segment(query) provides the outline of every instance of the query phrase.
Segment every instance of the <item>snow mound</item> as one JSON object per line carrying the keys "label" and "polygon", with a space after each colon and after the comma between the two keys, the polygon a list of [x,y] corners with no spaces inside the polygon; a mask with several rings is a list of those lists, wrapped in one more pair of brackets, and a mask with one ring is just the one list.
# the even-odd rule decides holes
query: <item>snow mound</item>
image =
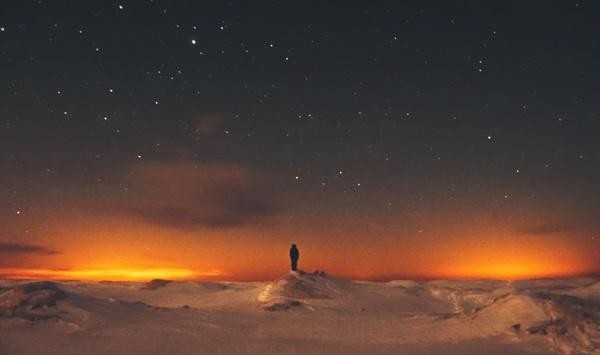
{"label": "snow mound", "polygon": [[515,281],[511,283],[512,287],[516,290],[532,290],[537,289],[547,291],[555,291],[559,292],[562,290],[567,290],[589,286],[591,284],[592,284],[598,281],[593,278],[579,278],[557,279],[547,278],[549,279],[525,280]]}
{"label": "snow mound", "polygon": [[513,333],[521,337],[542,337],[551,343],[554,348],[565,354],[600,354],[600,307],[596,304],[590,303],[576,297],[546,292],[528,292],[522,293],[516,292],[501,296],[495,299],[488,305],[475,309],[468,314],[456,315],[454,316],[474,326],[478,334],[485,336],[496,336],[509,333]]}
{"label": "snow mound", "polygon": [[540,335],[547,337],[559,350],[565,354],[579,353],[590,354],[600,354],[600,307],[596,304],[590,303],[576,297],[565,295],[560,295],[548,293],[540,293],[536,295],[540,302],[544,302],[547,311],[550,315],[549,319],[537,323],[527,328],[527,334]]}
{"label": "snow mound", "polygon": [[566,294],[584,299],[593,302],[600,303],[600,280],[599,282],[595,282],[585,286],[573,289],[574,290],[569,290]]}
{"label": "snow mound", "polygon": [[266,310],[287,310],[295,306],[302,306],[304,303],[297,300],[308,300],[331,299],[337,298],[342,295],[348,286],[349,282],[336,278],[328,276],[322,271],[316,271],[313,273],[307,273],[303,271],[293,271],[270,283],[264,286],[258,297],[261,304],[260,308]]}
{"label": "snow mound", "polygon": [[463,282],[450,283],[448,282],[436,281],[427,283],[425,288],[432,297],[447,302],[452,305],[453,312],[459,314],[463,313],[468,314],[491,304],[500,297],[504,296],[510,293],[505,283],[499,283],[495,281],[474,281],[470,284]]}
{"label": "snow mound", "polygon": [[290,298],[307,299],[313,299],[334,298],[342,292],[346,285],[347,281],[327,276],[323,272],[307,273],[302,271],[294,272],[293,271],[277,280],[273,284],[271,293],[284,297]]}
{"label": "snow mound", "polygon": [[404,289],[416,288],[422,286],[418,282],[411,280],[393,280],[385,283],[386,286],[391,287],[406,288]]}
{"label": "snow mound", "polygon": [[11,317],[15,316],[34,320],[46,318],[50,316],[44,312],[44,310],[55,305],[58,301],[66,298],[68,295],[53,282],[34,282],[19,285],[1,290],[0,291],[0,317]]}
{"label": "snow mound", "polygon": [[513,294],[508,294],[495,299],[492,303],[484,307],[475,309],[470,316],[473,322],[477,323],[482,327],[486,327],[494,333],[500,334],[509,329],[521,329],[530,327],[538,323],[549,320],[551,316],[549,311],[544,303],[527,295]]}

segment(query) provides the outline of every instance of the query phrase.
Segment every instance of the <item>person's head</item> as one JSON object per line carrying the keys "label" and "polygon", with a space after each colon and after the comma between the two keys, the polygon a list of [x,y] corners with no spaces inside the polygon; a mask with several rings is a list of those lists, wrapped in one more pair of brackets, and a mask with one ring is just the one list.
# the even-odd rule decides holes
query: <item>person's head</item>
{"label": "person's head", "polygon": [[296,244],[293,243],[291,246],[291,248],[296,248]]}

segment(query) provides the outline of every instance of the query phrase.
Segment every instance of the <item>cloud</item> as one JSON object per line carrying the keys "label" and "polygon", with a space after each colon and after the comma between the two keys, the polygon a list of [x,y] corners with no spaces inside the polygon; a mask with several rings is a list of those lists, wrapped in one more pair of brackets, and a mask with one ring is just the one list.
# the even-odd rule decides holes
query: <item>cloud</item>
{"label": "cloud", "polygon": [[215,133],[224,121],[223,116],[219,114],[207,114],[200,117],[194,124],[194,132],[199,135],[211,135]]}
{"label": "cloud", "polygon": [[272,190],[266,180],[236,165],[212,164],[203,164],[190,161],[166,162],[143,163],[133,166],[125,182],[131,188],[122,210],[147,221],[165,226],[183,229],[192,229],[200,227],[222,228],[242,226],[260,222],[280,211]]}
{"label": "cloud", "polygon": [[536,235],[553,234],[558,233],[569,232],[573,229],[568,226],[556,224],[543,224],[541,225],[532,226],[521,229],[521,233],[524,234]]}
{"label": "cloud", "polygon": [[29,254],[48,255],[52,255],[60,253],[54,250],[49,249],[45,247],[37,245],[26,244],[14,243],[0,243],[0,254],[5,255],[14,255]]}

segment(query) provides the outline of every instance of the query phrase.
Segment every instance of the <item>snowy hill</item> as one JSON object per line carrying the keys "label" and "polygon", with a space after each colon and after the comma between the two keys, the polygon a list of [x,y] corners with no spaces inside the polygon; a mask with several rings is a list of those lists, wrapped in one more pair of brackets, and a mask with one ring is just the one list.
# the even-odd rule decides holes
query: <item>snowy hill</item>
{"label": "snowy hill", "polygon": [[384,283],[348,281],[321,273],[290,272],[271,282],[180,282],[157,280],[144,284],[131,282],[0,282],[0,354],[201,354],[432,354],[600,354],[600,282],[594,279],[541,280],[515,282],[493,281],[442,281],[420,282],[401,280]]}

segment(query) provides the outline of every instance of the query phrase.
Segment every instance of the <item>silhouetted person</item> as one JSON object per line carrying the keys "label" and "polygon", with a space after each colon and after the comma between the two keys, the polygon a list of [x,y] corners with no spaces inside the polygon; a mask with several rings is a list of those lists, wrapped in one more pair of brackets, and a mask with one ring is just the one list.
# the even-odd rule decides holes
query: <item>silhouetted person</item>
{"label": "silhouetted person", "polygon": [[293,271],[297,271],[297,264],[299,257],[300,256],[299,251],[295,244],[292,244],[289,253],[290,253],[291,265],[291,270]]}

